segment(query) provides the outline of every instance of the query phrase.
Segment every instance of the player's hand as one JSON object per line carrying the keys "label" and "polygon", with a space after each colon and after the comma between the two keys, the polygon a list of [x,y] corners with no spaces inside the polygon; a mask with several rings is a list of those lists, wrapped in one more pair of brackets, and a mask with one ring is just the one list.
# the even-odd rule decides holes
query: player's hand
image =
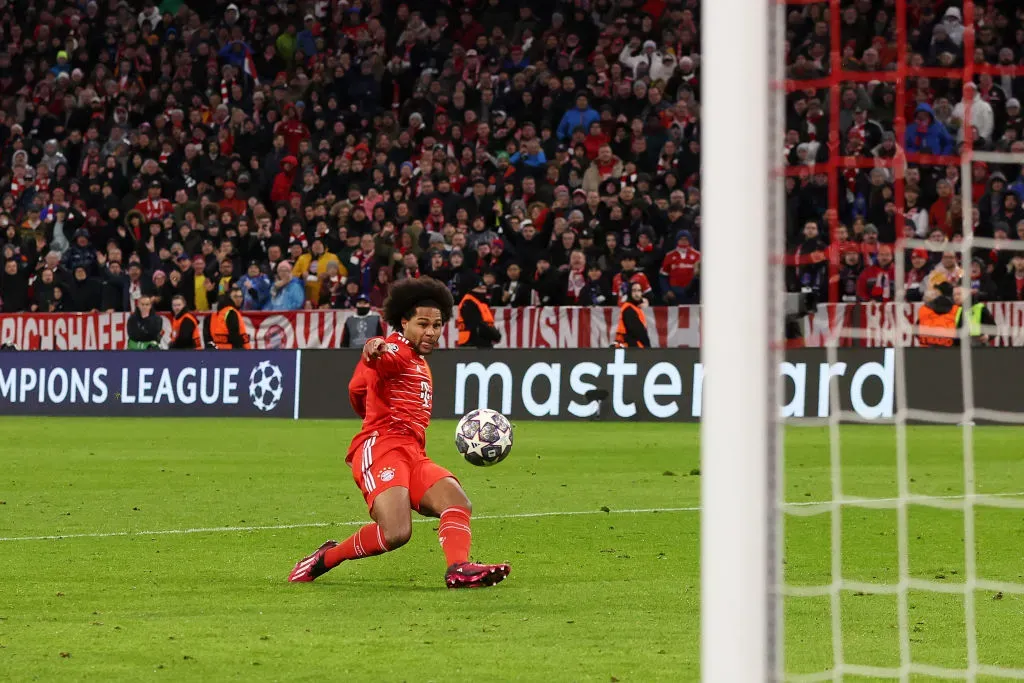
{"label": "player's hand", "polygon": [[367,361],[381,357],[385,351],[385,341],[381,338],[374,338],[366,342],[363,349],[363,358]]}

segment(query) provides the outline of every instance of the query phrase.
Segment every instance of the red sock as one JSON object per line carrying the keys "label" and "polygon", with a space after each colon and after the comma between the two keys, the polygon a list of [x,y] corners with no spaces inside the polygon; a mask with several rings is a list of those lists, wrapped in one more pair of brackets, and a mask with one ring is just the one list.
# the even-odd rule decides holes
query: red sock
{"label": "red sock", "polygon": [[470,511],[461,507],[453,506],[441,512],[438,533],[440,544],[445,554],[447,566],[468,561],[471,544]]}
{"label": "red sock", "polygon": [[389,550],[385,544],[382,532],[376,523],[371,523],[362,527],[355,533],[337,546],[326,551],[324,558],[327,568],[332,568],[346,560],[351,560],[383,554]]}

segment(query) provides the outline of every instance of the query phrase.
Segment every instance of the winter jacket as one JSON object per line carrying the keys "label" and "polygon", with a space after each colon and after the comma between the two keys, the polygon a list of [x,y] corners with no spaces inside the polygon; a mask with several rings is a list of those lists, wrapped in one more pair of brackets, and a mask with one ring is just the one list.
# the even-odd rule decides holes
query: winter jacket
{"label": "winter jacket", "polygon": [[263,310],[274,311],[281,311],[298,310],[302,309],[305,301],[305,290],[302,279],[293,277],[290,282],[280,289],[275,291],[271,286],[270,298]]}
{"label": "winter jacket", "polygon": [[876,265],[871,265],[864,269],[858,280],[857,289],[858,298],[862,301],[871,301],[886,302],[892,300],[895,274],[894,267],[891,263],[887,268]]}
{"label": "winter jacket", "polygon": [[[242,310],[263,310],[270,300],[270,292],[271,284],[268,277],[262,274],[254,278],[246,274],[238,282],[244,295],[243,300]],[[251,289],[246,284],[250,282],[252,283]]]}
{"label": "winter jacket", "polygon": [[64,254],[62,260],[62,265],[73,273],[74,269],[81,266],[85,268],[87,273],[92,275],[97,259],[96,252],[90,244],[85,247],[79,247],[76,242]]}
{"label": "winter jacket", "polygon": [[[987,102],[976,95],[972,103],[970,114],[970,126],[976,128],[980,137],[991,142],[995,124],[995,116],[992,106]],[[964,121],[965,106],[962,100],[953,108],[952,117]],[[962,142],[965,138],[965,128],[962,123],[957,133],[957,141]]]}
{"label": "winter jacket", "polygon": [[[587,191],[598,191],[603,179],[596,160],[590,164],[590,165],[584,174],[582,188]],[[615,163],[608,177],[618,181],[622,177],[624,165],[620,159],[615,158]]]}
{"label": "winter jacket", "polygon": [[287,162],[292,163],[292,168],[290,172],[282,170],[275,176],[271,191],[271,201],[275,203],[289,200],[294,186],[298,171],[298,164],[297,159],[293,156],[286,156],[282,161],[282,165]]}
{"label": "winter jacket", "polygon": [[931,121],[926,130],[920,131],[916,122],[909,122],[906,129],[905,138],[905,147],[908,152],[916,152],[937,155],[950,155],[953,150],[953,139],[944,125],[936,119],[932,107],[926,103],[920,103],[916,109],[916,113],[925,112],[930,116]]}
{"label": "winter jacket", "polygon": [[144,343],[158,343],[163,333],[163,320],[161,316],[153,313],[143,318],[138,311],[129,317],[127,324],[127,333],[129,342]]}
{"label": "winter jacket", "polygon": [[581,127],[584,131],[588,131],[592,123],[600,121],[600,116],[597,111],[589,107],[585,110],[581,110],[574,108],[566,112],[563,116],[557,128],[557,137],[562,140],[568,140],[572,135],[574,131],[577,127]]}

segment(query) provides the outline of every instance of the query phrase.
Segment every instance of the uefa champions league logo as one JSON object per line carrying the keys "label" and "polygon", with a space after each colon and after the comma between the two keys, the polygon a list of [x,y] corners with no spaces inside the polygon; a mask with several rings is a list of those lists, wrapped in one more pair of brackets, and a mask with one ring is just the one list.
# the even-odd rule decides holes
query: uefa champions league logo
{"label": "uefa champions league logo", "polygon": [[249,394],[254,406],[260,411],[268,412],[274,409],[280,401],[283,393],[283,375],[279,367],[268,361],[262,361],[255,367],[250,375]]}

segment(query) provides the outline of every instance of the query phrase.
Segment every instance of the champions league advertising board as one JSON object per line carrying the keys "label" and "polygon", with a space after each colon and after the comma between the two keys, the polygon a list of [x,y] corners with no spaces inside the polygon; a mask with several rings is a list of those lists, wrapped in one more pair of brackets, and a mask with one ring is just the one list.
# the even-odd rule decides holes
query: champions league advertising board
{"label": "champions league advertising board", "polygon": [[296,417],[296,389],[299,351],[243,351],[197,352],[193,351],[63,352],[0,352],[0,414],[62,416]]}
{"label": "champions league advertising board", "polygon": [[[348,399],[347,386],[360,357],[359,350],[255,350],[251,351],[8,351],[0,353],[0,415],[255,417],[327,419],[356,418]],[[668,421],[697,422],[701,417],[705,376],[697,349],[583,349],[487,350],[440,350],[428,357],[433,377],[433,418],[454,420],[477,408],[491,408],[513,419]],[[839,349],[832,359],[821,348],[790,351],[780,366],[780,418],[792,420],[829,418],[834,391],[843,419],[866,423],[889,423],[895,418],[901,390],[910,410],[954,414],[964,411],[960,349],[904,349],[904,386],[898,381],[897,354],[893,349]],[[971,350],[974,406],[992,411],[1019,412],[1024,402],[1024,357],[1015,349],[982,348]],[[743,415],[736,415],[738,428],[742,428]]]}

